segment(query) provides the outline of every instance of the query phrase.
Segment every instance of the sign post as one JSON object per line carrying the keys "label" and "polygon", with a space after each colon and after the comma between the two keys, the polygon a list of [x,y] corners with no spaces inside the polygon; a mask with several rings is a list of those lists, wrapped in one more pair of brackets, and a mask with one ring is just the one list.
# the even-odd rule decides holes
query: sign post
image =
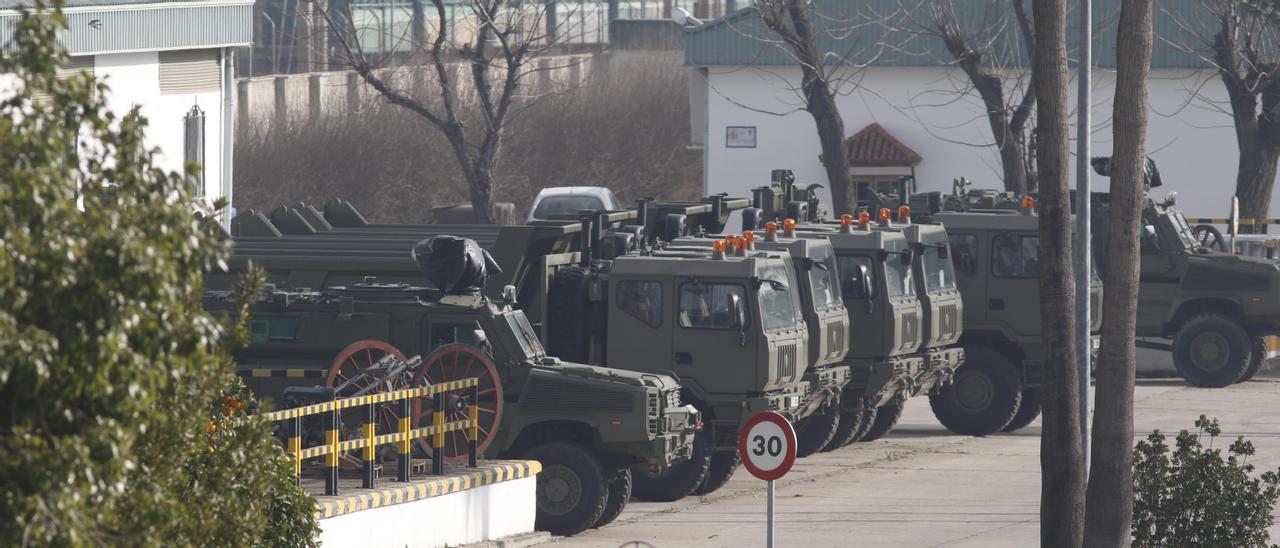
{"label": "sign post", "polygon": [[774,480],[779,479],[788,472],[794,463],[796,456],[796,437],[794,429],[788,420],[780,414],[772,411],[765,411],[752,416],[742,428],[739,440],[739,451],[743,466],[754,476],[767,482],[767,547],[772,548],[774,536],[775,495]]}

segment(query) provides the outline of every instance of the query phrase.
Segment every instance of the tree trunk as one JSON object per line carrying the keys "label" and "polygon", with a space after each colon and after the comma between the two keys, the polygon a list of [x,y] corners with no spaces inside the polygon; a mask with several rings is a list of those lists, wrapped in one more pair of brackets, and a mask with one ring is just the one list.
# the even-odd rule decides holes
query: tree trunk
{"label": "tree trunk", "polygon": [[1074,327],[1075,323],[1075,290],[1072,272],[1072,226],[1068,187],[1069,167],[1067,110],[1066,19],[1065,0],[1035,0],[1033,18],[1036,45],[1032,53],[1033,88],[1037,98],[1038,181],[1040,189],[1039,218],[1040,240],[1039,244],[1041,329],[1047,357],[1043,365],[1042,386],[1043,425],[1040,456],[1042,480],[1040,515],[1041,546],[1079,547],[1082,541],[1084,520],[1084,489],[1083,452],[1079,418]]}
{"label": "tree trunk", "polygon": [[1265,220],[1268,214],[1269,205],[1277,173],[1277,163],[1280,159],[1280,143],[1261,137],[1258,132],[1250,139],[1238,139],[1239,151],[1238,173],[1235,194],[1239,201],[1241,219],[1253,219],[1254,225],[1241,225],[1242,232],[1251,233],[1264,233],[1266,229]]}
{"label": "tree trunk", "polygon": [[964,69],[983,101],[994,142],[1001,160],[1004,189],[1023,196],[1031,190],[1028,185],[1025,143],[1021,135],[1023,128],[1012,127],[1007,111],[1001,78],[990,73],[983,68],[962,63]]}
{"label": "tree trunk", "polygon": [[806,109],[815,120],[822,153],[822,158],[833,200],[833,214],[839,216],[852,210],[849,195],[852,179],[849,173],[849,163],[847,150],[844,145],[845,135],[844,123],[825,75],[824,60],[817,52],[815,31],[806,11],[806,3],[790,0],[786,7],[800,44],[792,44],[800,63],[802,75],[801,89],[806,100]]}
{"label": "tree trunk", "polygon": [[1140,218],[1144,196],[1145,139],[1148,113],[1147,82],[1152,53],[1152,0],[1127,0],[1122,4],[1117,33],[1117,76],[1113,113],[1113,140],[1115,144],[1111,165],[1110,207],[1107,217],[1106,267],[1104,285],[1102,341],[1096,371],[1096,408],[1093,421],[1090,475],[1087,492],[1085,544],[1092,547],[1125,547],[1130,543],[1133,507],[1132,458],[1133,442],[1133,404],[1136,363],[1135,336],[1140,267],[1139,226],[1134,220]]}

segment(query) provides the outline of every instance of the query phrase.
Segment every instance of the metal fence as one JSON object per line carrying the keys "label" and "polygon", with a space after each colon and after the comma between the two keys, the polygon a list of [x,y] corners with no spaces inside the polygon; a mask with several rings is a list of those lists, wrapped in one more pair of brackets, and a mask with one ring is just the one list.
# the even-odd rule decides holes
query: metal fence
{"label": "metal fence", "polygon": [[[362,464],[362,488],[376,488],[377,448],[394,443],[397,455],[397,481],[410,482],[412,443],[431,437],[432,475],[443,475],[445,435],[457,431],[464,431],[467,441],[468,467],[476,467],[479,435],[477,379],[472,378],[433,385],[324,402],[263,414],[266,420],[284,423],[286,434],[286,449],[292,459],[295,476],[300,483],[303,460],[325,457],[325,495],[339,495],[338,476],[340,455],[353,451],[360,451]],[[303,418],[321,415],[324,421],[324,443],[313,447],[302,447]],[[363,407],[363,419],[360,437],[342,440],[340,411]],[[430,398],[432,402],[431,425],[412,428],[413,401],[420,398]],[[379,435],[376,431],[378,412],[383,405],[398,409],[396,431]],[[452,399],[457,406],[465,405],[468,419],[444,421],[450,394],[466,390],[466,399]]]}

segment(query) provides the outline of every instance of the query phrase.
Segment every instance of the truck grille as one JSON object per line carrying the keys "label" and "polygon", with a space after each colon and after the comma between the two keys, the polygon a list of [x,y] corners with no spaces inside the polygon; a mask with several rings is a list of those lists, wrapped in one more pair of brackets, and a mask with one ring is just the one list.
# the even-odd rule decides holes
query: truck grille
{"label": "truck grille", "polygon": [[797,344],[790,344],[780,345],[777,347],[778,357],[778,375],[779,381],[783,381],[790,382],[795,380],[797,368]]}
{"label": "truck grille", "polygon": [[659,392],[655,391],[650,391],[647,395],[647,415],[652,418],[658,416],[662,407],[661,396]]}
{"label": "truck grille", "polygon": [[542,411],[556,413],[587,412],[607,412],[625,413],[633,411],[633,402],[630,394],[621,391],[607,390],[582,385],[564,384],[536,380],[531,382],[525,392],[521,407],[528,412]]}
{"label": "truck grille", "polygon": [[845,350],[845,338],[847,331],[844,325],[839,322],[832,322],[827,327],[828,355],[835,355]]}
{"label": "truck grille", "polygon": [[939,332],[935,337],[939,339],[950,339],[956,336],[959,330],[959,315],[958,306],[954,303],[948,303],[941,306],[939,312]]}
{"label": "truck grille", "polygon": [[920,322],[918,312],[912,311],[903,313],[901,321],[901,328],[903,348],[913,347],[919,344],[920,340]]}

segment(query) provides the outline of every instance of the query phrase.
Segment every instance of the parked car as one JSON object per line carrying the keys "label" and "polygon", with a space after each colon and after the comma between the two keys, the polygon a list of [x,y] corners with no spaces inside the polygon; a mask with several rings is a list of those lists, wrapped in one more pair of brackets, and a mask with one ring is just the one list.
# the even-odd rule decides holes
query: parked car
{"label": "parked car", "polygon": [[546,220],[557,215],[572,215],[583,209],[595,210],[618,210],[622,208],[609,188],[586,186],[570,186],[568,187],[550,187],[542,189],[534,199],[527,221]]}

